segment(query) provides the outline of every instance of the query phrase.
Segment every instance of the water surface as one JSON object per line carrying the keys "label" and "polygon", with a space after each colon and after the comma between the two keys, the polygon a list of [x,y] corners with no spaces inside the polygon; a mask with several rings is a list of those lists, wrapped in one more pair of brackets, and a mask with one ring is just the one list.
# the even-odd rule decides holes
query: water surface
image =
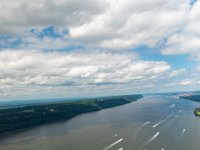
{"label": "water surface", "polygon": [[92,113],[85,114],[76,117],[68,121],[56,123],[49,125],[45,125],[4,137],[0,139],[0,150],[79,150],[152,150],[200,150],[200,118],[194,116],[193,112],[194,108],[200,106],[200,103],[187,100],[171,98],[163,96],[148,96],[135,102],[125,105],[113,108],[107,109]]}

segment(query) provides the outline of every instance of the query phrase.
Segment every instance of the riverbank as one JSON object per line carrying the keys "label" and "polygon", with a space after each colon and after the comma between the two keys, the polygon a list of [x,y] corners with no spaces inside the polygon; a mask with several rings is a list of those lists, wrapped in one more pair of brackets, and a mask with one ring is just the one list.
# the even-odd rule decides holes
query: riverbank
{"label": "riverbank", "polygon": [[87,100],[84,100],[72,102],[62,102],[46,104],[42,105],[24,106],[25,107],[12,108],[0,110],[0,134],[17,130],[36,126],[47,123],[51,123],[64,120],[67,120],[75,116],[85,113],[92,112],[104,109],[122,105],[138,100],[138,99],[144,97],[141,95],[123,95],[125,96],[120,96],[106,97]]}
{"label": "riverbank", "polygon": [[[183,96],[179,97],[181,98],[194,101],[199,102],[200,102],[200,95],[191,95],[187,96]],[[200,116],[200,107],[196,108],[195,108],[194,112],[195,116]]]}

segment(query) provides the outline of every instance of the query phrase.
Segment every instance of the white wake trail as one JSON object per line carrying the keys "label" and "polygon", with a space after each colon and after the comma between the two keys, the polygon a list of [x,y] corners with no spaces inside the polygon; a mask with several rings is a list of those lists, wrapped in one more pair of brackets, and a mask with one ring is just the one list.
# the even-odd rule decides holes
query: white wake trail
{"label": "white wake trail", "polygon": [[148,121],[144,123],[137,128],[135,134],[137,134],[142,128],[151,123],[152,122]]}
{"label": "white wake trail", "polygon": [[182,131],[182,135],[185,133],[186,129],[183,129]]}
{"label": "white wake trail", "polygon": [[151,137],[148,141],[139,147],[140,150],[142,147],[145,147],[152,142],[158,137],[160,133],[158,131],[156,134]]}
{"label": "white wake trail", "polygon": [[160,133],[158,132],[148,140],[147,143],[148,144],[155,140],[158,136]]}
{"label": "white wake trail", "polygon": [[161,124],[161,122],[158,123],[152,126],[152,128],[155,128]]}
{"label": "white wake trail", "polygon": [[174,108],[176,107],[176,104],[173,104],[169,105],[169,107]]}
{"label": "white wake trail", "polygon": [[107,150],[111,148],[116,145],[122,141],[123,141],[123,139],[119,139],[119,140],[104,148],[103,150]]}
{"label": "white wake trail", "polygon": [[114,135],[113,136],[113,137],[117,137],[119,135],[116,134]]}

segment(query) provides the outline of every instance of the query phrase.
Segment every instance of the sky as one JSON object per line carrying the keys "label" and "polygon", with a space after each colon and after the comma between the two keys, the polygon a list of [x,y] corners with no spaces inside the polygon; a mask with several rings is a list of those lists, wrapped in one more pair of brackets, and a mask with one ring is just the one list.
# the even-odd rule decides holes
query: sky
{"label": "sky", "polygon": [[49,98],[59,98],[82,97],[113,95],[144,93],[151,93],[200,90],[200,1],[196,0],[111,0],[35,0],[29,1],[25,0],[0,0],[0,100],[28,99]]}

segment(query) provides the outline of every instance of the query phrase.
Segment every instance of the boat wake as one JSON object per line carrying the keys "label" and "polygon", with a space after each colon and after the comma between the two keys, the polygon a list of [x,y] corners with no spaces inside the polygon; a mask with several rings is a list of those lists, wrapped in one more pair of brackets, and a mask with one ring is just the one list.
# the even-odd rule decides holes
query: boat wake
{"label": "boat wake", "polygon": [[[122,141],[123,141],[123,139],[119,139],[119,140],[111,144],[103,149],[101,150],[108,150]],[[120,149],[123,150],[123,149],[124,148]]]}
{"label": "boat wake", "polygon": [[137,128],[135,134],[136,135],[142,128],[151,123],[152,122],[148,121],[144,123]]}

